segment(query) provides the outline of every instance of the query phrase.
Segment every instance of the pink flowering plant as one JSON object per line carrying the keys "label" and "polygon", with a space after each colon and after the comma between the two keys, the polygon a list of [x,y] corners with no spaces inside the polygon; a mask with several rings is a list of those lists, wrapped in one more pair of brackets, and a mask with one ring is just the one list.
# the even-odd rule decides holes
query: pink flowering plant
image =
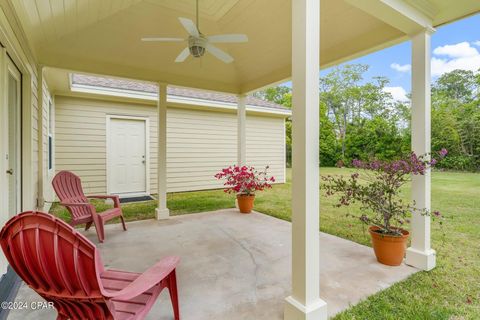
{"label": "pink flowering plant", "polygon": [[224,192],[229,193],[235,193],[241,195],[254,195],[256,191],[262,191],[267,188],[271,188],[271,184],[276,181],[273,176],[269,176],[267,172],[270,166],[266,166],[264,170],[258,172],[253,166],[239,166],[235,165],[223,169],[214,176],[220,180],[225,179],[224,187],[225,186]]}
{"label": "pink flowering plant", "polygon": [[[445,157],[447,153],[446,148],[437,152],[438,159],[434,158],[430,154],[419,156],[412,152],[409,156],[402,159],[391,161],[381,161],[377,160],[367,161],[353,160],[352,165],[360,171],[352,174],[347,179],[343,176],[329,176],[321,177],[324,183],[322,187],[325,191],[327,196],[339,195],[337,207],[346,206],[355,203],[361,203],[361,215],[346,214],[358,219],[365,224],[378,227],[380,233],[390,235],[398,236],[402,234],[400,229],[404,224],[409,223],[409,214],[414,210],[424,215],[431,215],[426,208],[416,208],[414,202],[404,202],[400,196],[400,190],[410,179],[412,175],[423,175],[441,159]],[[440,217],[439,211],[433,211],[432,217]]]}

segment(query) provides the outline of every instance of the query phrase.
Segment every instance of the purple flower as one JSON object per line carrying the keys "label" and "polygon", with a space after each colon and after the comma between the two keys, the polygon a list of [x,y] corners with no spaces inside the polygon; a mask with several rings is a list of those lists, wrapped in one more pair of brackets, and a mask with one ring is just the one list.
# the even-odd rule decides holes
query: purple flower
{"label": "purple flower", "polygon": [[[408,211],[417,210],[429,215],[429,210],[414,207],[416,203],[403,203],[400,194],[401,187],[410,181],[410,175],[424,175],[428,170],[442,159],[438,157],[430,159],[430,154],[418,155],[412,152],[407,156],[397,160],[389,161],[374,159],[370,161],[362,161],[356,158],[352,162],[353,167],[364,170],[366,174],[362,175],[362,183],[358,183],[359,173],[351,173],[350,178],[327,176],[321,178],[325,183],[321,187],[325,189],[326,195],[331,196],[336,194],[341,195],[334,207],[348,206],[354,203],[359,203],[366,213],[359,216],[352,214],[366,224],[377,226],[387,233],[392,234],[398,234],[393,221],[397,227],[411,222],[406,217]],[[432,217],[440,217],[440,212],[431,212]],[[443,148],[438,154],[444,156],[447,152]]]}
{"label": "purple flower", "polygon": [[439,152],[440,157],[442,157],[442,158],[446,156],[448,154],[448,150],[444,148],[442,148]]}
{"label": "purple flower", "polygon": [[361,168],[363,166],[363,162],[357,159],[354,159],[352,162],[352,164],[354,167]]}

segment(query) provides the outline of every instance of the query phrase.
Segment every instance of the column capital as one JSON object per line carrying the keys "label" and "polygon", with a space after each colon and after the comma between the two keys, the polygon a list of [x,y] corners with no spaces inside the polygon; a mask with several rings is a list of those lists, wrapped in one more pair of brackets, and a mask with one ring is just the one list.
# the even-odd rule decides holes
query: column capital
{"label": "column capital", "polygon": [[431,35],[435,33],[436,31],[436,29],[435,28],[431,26],[428,26],[426,27],[420,31],[409,35],[410,39],[411,39],[418,35],[424,34]]}

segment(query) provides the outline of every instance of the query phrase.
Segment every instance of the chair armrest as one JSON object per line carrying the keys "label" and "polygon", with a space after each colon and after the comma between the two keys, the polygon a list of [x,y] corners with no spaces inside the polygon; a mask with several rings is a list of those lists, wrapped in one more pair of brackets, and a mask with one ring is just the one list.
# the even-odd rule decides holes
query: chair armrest
{"label": "chair armrest", "polygon": [[84,206],[91,206],[91,204],[87,202],[88,203],[80,203],[64,202],[60,202],[60,205],[65,206],[75,206],[79,207]]}
{"label": "chair armrest", "polygon": [[118,208],[120,205],[119,196],[117,195],[89,195],[91,196],[87,196],[87,198],[102,199],[112,199],[114,203],[114,207]]}
{"label": "chair armrest", "polygon": [[115,198],[119,198],[119,196],[117,195],[89,195],[85,197],[89,198],[93,198],[104,199],[110,198],[114,199]]}
{"label": "chair armrest", "polygon": [[176,256],[169,256],[164,258],[144,272],[137,278],[123,289],[119,291],[114,292],[108,291],[104,289],[103,294],[107,297],[116,299],[121,300],[129,300],[147,291],[159,283],[163,280],[175,269],[179,262],[180,258]]}

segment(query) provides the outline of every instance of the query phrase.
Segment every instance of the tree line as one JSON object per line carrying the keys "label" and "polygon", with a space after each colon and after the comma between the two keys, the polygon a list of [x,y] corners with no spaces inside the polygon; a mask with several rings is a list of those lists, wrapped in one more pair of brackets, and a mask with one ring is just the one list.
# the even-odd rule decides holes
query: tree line
{"label": "tree line", "polygon": [[[319,79],[320,103],[320,143],[320,166],[349,165],[353,159],[369,160],[373,159],[388,160],[398,158],[411,151],[410,112],[410,101],[397,101],[385,89],[390,81],[385,77],[376,77],[369,81],[363,80],[369,66],[361,64],[351,64],[334,68],[327,74]],[[440,164],[444,168],[457,170],[480,171],[480,72],[461,70],[455,70],[439,77],[432,85],[432,125],[431,129],[432,139],[432,150],[449,149],[449,156]],[[257,92],[255,96],[280,104],[291,109],[292,101],[291,87],[286,86],[276,86]],[[286,121],[287,163],[291,163],[291,120]]]}

